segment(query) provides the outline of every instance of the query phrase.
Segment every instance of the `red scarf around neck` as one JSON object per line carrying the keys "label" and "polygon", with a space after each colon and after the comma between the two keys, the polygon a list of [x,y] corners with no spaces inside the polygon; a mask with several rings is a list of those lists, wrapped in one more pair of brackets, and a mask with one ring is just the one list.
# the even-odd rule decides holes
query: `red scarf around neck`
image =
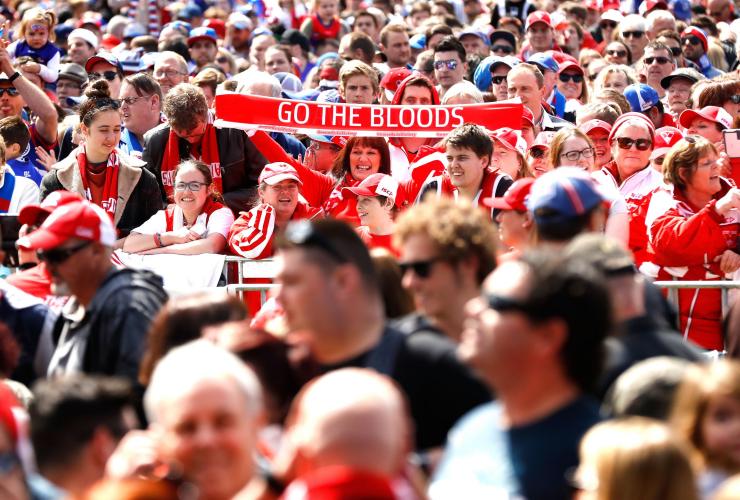
{"label": "red scarf around neck", "polygon": [[[224,208],[224,205],[218,202],[214,201],[210,195],[207,198],[205,203],[201,210],[201,213],[206,213],[207,216],[206,221],[207,224],[208,219],[212,213],[219,209]],[[166,231],[169,232],[174,230],[174,213],[175,205],[171,205],[167,207],[165,212],[166,224]]]}
{"label": "red scarf around neck", "polygon": [[[103,198],[101,202],[101,206],[114,221],[118,198],[118,181],[120,166],[117,150],[115,150],[109,155],[105,173],[105,181],[103,191]],[[84,196],[88,201],[93,202],[92,194],[87,177],[88,163],[85,145],[83,145],[78,148],[76,156],[84,191]]]}
{"label": "red scarf around neck", "polygon": [[[212,123],[208,123],[200,144],[200,157],[195,158],[209,166],[213,180],[215,189],[218,193],[223,194],[223,190],[218,146],[216,134],[216,129]],[[173,201],[174,182],[175,170],[181,161],[179,151],[179,143],[180,139],[170,127],[169,136],[162,161],[161,170],[161,174],[163,185],[169,201]],[[191,153],[192,155],[193,145],[191,145]]]}

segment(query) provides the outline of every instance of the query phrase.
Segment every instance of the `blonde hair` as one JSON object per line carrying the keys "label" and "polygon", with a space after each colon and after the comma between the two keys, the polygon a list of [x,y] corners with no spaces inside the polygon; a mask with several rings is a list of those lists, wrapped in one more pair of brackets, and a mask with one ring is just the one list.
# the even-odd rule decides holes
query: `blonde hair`
{"label": "blonde hair", "polygon": [[351,78],[357,76],[365,76],[370,80],[373,88],[373,92],[377,93],[379,89],[379,83],[378,74],[372,67],[361,61],[357,60],[352,60],[342,65],[339,73],[340,89],[344,92],[347,81]]}
{"label": "blonde hair", "polygon": [[637,74],[631,67],[620,64],[613,64],[605,67],[600,71],[593,85],[596,94],[597,92],[603,89],[603,86],[608,76],[617,73],[621,73],[625,75],[628,85],[635,83],[639,81]]}
{"label": "blonde hair", "polygon": [[698,500],[698,494],[688,455],[680,443],[675,440],[667,426],[660,422],[642,417],[630,417],[625,419],[608,421],[598,424],[588,431],[581,442],[580,449],[581,463],[577,475],[588,481],[595,483],[597,500]]}
{"label": "blonde hair", "polygon": [[685,190],[692,179],[700,159],[711,152],[718,154],[716,147],[704,137],[692,135],[682,139],[671,148],[664,159],[663,166],[663,174],[664,182],[672,185],[681,190]]}
{"label": "blonde hair", "polygon": [[54,12],[50,10],[46,10],[39,8],[32,8],[27,11],[24,14],[20,24],[20,32],[24,38],[29,27],[34,21],[42,22],[48,26],[48,40],[53,43],[55,39],[54,27],[56,26],[56,16]]}
{"label": "blonde hair", "polygon": [[724,457],[714,456],[707,450],[702,430],[708,407],[712,399],[721,396],[729,397],[740,401],[740,362],[733,360],[724,359],[714,363],[703,365],[692,365],[685,375],[676,395],[670,421],[676,434],[688,444],[693,462],[697,470],[702,470],[708,466],[720,467],[731,472],[740,470],[740,464],[730,462]]}

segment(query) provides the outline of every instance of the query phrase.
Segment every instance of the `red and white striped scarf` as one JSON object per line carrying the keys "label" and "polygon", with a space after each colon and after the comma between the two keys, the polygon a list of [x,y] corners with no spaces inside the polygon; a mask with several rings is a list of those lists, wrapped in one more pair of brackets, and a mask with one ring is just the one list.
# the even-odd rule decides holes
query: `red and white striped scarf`
{"label": "red and white striped scarf", "polygon": [[157,37],[161,29],[160,12],[158,4],[158,0],[141,0],[142,1],[146,2],[147,11],[146,14],[146,23],[141,22],[139,10],[140,6],[140,0],[136,0],[129,0],[129,16],[136,22],[140,22],[143,26],[145,24],[150,35]]}

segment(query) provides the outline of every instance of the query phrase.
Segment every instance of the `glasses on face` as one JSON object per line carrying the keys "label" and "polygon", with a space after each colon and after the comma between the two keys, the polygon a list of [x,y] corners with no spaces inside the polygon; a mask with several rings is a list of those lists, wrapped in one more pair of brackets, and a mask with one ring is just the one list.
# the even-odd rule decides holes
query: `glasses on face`
{"label": "glasses on face", "polygon": [[51,265],[58,265],[63,263],[73,255],[91,244],[91,241],[87,241],[73,247],[65,248],[58,248],[45,251],[36,251],[38,260],[42,262],[45,262]]}
{"label": "glasses on face", "polygon": [[18,90],[14,87],[9,87],[7,88],[0,88],[0,97],[1,97],[7,92],[8,96],[11,97],[17,96],[19,94]]}
{"label": "glasses on face", "polygon": [[627,56],[627,51],[625,50],[611,49],[613,50],[608,50],[607,49],[606,54],[611,56],[616,57],[622,58]]}
{"label": "glasses on face", "polygon": [[627,150],[635,146],[637,150],[641,151],[645,151],[649,149],[652,145],[652,141],[648,139],[635,139],[624,137],[616,138],[619,148]]}
{"label": "glasses on face", "polygon": [[560,73],[558,77],[561,82],[566,83],[570,81],[572,81],[575,83],[581,83],[583,80],[583,76],[579,74]]}
{"label": "glasses on face", "polygon": [[484,298],[489,308],[499,313],[510,312],[519,312],[529,317],[535,317],[535,311],[529,305],[515,299],[494,294],[484,294]]}
{"label": "glasses on face", "polygon": [[290,223],[283,234],[284,238],[293,245],[303,247],[312,247],[320,249],[332,256],[338,263],[345,263],[349,260],[341,254],[330,240],[320,233],[316,231],[314,225],[308,220],[304,219]]}
{"label": "glasses on face", "polygon": [[180,192],[187,190],[194,192],[199,192],[203,186],[205,186],[208,184],[200,182],[195,181],[191,182],[180,182],[175,184],[174,189]]}
{"label": "glasses on face", "polygon": [[222,56],[216,58],[216,62],[219,64],[226,64],[230,62],[228,58],[224,56]]}
{"label": "glasses on face", "polygon": [[92,72],[88,73],[88,79],[91,81],[96,80],[102,78],[110,82],[114,81],[118,74],[116,71],[105,71],[101,73],[96,72]]}
{"label": "glasses on face", "polygon": [[614,29],[617,27],[617,23],[613,21],[604,21],[600,23],[601,30],[602,29]]}
{"label": "glasses on face", "polygon": [[513,48],[507,45],[496,45],[492,46],[491,51],[495,53],[502,53],[507,55],[513,53]]}
{"label": "glasses on face", "polygon": [[500,75],[498,76],[492,76],[492,83],[495,85],[500,85],[508,80],[506,75]]}
{"label": "glasses on face", "polygon": [[660,65],[662,65],[670,63],[671,61],[669,58],[661,56],[656,56],[658,57],[647,57],[643,60],[646,65],[650,65],[656,62]]}
{"label": "glasses on face", "polygon": [[439,256],[426,260],[399,263],[399,267],[401,271],[401,275],[405,276],[408,271],[412,269],[416,276],[423,279],[427,279],[431,274],[434,264],[443,259]]}
{"label": "glasses on face", "polygon": [[120,100],[122,104],[126,104],[130,106],[131,106],[137,102],[138,100],[143,99],[150,97],[151,96],[137,96],[135,97],[131,97],[121,98]]}
{"label": "glasses on face", "polygon": [[434,70],[440,70],[446,67],[448,70],[453,71],[457,69],[459,62],[453,58],[448,60],[434,61]]}
{"label": "glasses on face", "polygon": [[626,31],[622,32],[623,39],[624,38],[634,38],[639,39],[643,37],[645,33],[644,31],[640,31],[634,30],[636,31]]}
{"label": "glasses on face", "polygon": [[543,159],[547,150],[544,148],[536,147],[538,148],[534,148],[530,149],[529,154],[533,159]]}
{"label": "glasses on face", "polygon": [[586,158],[593,158],[594,154],[595,154],[594,149],[590,147],[579,151],[571,151],[560,154],[560,157],[564,157],[570,161],[578,161],[581,157]]}
{"label": "glasses on face", "polygon": [[730,97],[730,101],[735,104],[740,104],[740,94],[737,94]]}
{"label": "glasses on face", "polygon": [[701,44],[701,41],[697,38],[699,37],[691,36],[686,36],[688,37],[683,37],[681,40],[682,45],[685,45],[687,42],[692,45],[697,45],[697,46]]}
{"label": "glasses on face", "polygon": [[175,78],[178,76],[185,76],[188,74],[174,70],[167,70],[159,69],[154,72],[154,77],[157,78],[162,79],[166,78],[170,79]]}
{"label": "glasses on face", "polygon": [[681,47],[670,47],[670,50],[673,56],[676,57],[677,57],[683,54],[682,53]]}

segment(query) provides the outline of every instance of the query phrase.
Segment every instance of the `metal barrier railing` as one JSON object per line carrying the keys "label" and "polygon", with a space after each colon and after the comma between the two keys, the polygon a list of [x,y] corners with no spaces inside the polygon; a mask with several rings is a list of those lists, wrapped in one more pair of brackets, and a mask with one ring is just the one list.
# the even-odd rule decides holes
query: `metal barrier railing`
{"label": "metal barrier railing", "polygon": [[721,300],[723,317],[729,311],[729,291],[735,289],[740,289],[740,281],[726,281],[722,280],[712,281],[656,281],[652,283],[656,286],[668,290],[668,300],[674,304],[678,304],[678,289],[721,289]]}

